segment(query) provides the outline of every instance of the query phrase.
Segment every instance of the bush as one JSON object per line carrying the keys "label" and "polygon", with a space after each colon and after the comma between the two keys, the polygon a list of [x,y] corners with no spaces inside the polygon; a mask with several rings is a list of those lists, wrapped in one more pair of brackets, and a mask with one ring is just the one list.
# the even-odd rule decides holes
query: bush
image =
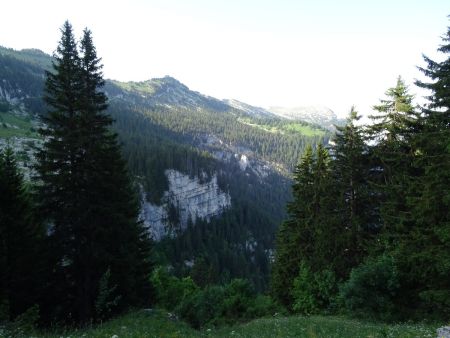
{"label": "bush", "polygon": [[394,298],[400,289],[400,286],[397,269],[393,258],[387,255],[383,255],[374,259],[370,259],[351,271],[350,278],[340,289],[340,299],[347,310],[359,316],[370,316],[379,319],[388,320],[394,318]]}
{"label": "bush", "polygon": [[192,327],[197,328],[203,327],[209,325],[232,324],[238,321],[242,321],[261,316],[272,315],[280,310],[273,302],[270,297],[261,295],[257,296],[255,291],[249,281],[241,279],[235,279],[223,286],[214,285],[207,286],[203,289],[199,288],[190,277],[182,278],[181,279],[170,275],[166,269],[159,267],[153,273],[151,279],[155,292],[155,297],[158,305],[168,310],[176,312],[181,318],[189,323]]}
{"label": "bush", "polygon": [[274,301],[270,296],[264,295],[257,295],[251,304],[249,304],[247,311],[247,316],[249,319],[254,318],[258,318],[266,316],[272,316],[278,313],[285,314],[285,309],[276,303]]}
{"label": "bush", "polygon": [[235,321],[239,319],[244,319],[248,317],[248,310],[254,301],[255,297],[255,292],[253,288],[250,283],[246,280],[240,279],[235,279],[225,286],[224,291],[224,297],[223,302],[221,308],[222,316],[227,322],[231,322]]}
{"label": "bush", "polygon": [[419,293],[419,297],[424,304],[424,307],[427,311],[428,315],[432,315],[436,316],[436,318],[440,319],[440,317],[445,318],[450,318],[450,290],[427,290]]}
{"label": "bush", "polygon": [[176,310],[177,313],[193,327],[198,329],[208,324],[216,325],[222,322],[222,309],[224,297],[224,291],[223,287],[217,286],[208,286],[203,290],[199,290],[191,294],[182,301],[181,301]]}
{"label": "bush", "polygon": [[96,317],[99,320],[105,320],[111,317],[112,313],[117,307],[118,303],[120,300],[120,295],[114,295],[117,285],[110,286],[110,279],[111,275],[110,268],[109,267],[105,273],[102,276],[99,282],[99,288],[97,298],[95,303]]}
{"label": "bush", "polygon": [[39,320],[39,305],[34,305],[28,309],[23,313],[16,318],[13,322],[7,324],[4,328],[4,333],[3,331],[4,336],[9,337],[30,337],[31,334],[35,333],[36,326]]}
{"label": "bush", "polygon": [[331,310],[337,291],[335,275],[332,271],[328,270],[317,272],[312,272],[308,265],[302,261],[300,265],[298,276],[294,279],[292,293],[294,301],[293,306],[293,310],[299,313],[308,315]]}
{"label": "bush", "polygon": [[151,281],[155,291],[156,302],[161,306],[168,310],[174,310],[181,303],[192,295],[196,293],[199,289],[190,277],[180,278],[182,279],[170,275],[166,269],[162,267],[156,268],[152,274]]}
{"label": "bush", "polygon": [[224,286],[209,286],[202,290],[198,290],[182,301],[175,311],[194,328],[198,328],[210,325],[232,324],[237,322],[251,319],[259,316],[272,315],[279,310],[270,297],[261,295],[257,296],[252,286],[247,280],[239,279],[235,279]]}

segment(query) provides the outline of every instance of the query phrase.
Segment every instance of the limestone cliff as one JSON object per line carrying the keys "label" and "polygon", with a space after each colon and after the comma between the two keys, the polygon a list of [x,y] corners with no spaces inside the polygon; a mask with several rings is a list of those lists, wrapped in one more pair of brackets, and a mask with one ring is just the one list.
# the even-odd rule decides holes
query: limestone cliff
{"label": "limestone cliff", "polygon": [[[165,192],[160,206],[149,203],[146,199],[144,192],[142,195],[142,203],[141,207],[140,218],[144,223],[155,240],[159,240],[163,237],[169,234],[174,230],[182,230],[186,228],[190,217],[194,224],[198,218],[208,221],[213,217],[220,214],[231,205],[231,199],[228,193],[221,191],[217,182],[216,174],[209,179],[205,177],[200,178],[196,177],[192,178],[175,170],[170,169],[165,171],[169,185],[169,190]],[[174,209],[176,214],[173,214]]]}

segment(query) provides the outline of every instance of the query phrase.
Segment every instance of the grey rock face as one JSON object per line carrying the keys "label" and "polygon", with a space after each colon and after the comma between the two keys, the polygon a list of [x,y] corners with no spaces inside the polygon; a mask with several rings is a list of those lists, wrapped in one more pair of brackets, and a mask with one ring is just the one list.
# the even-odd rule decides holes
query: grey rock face
{"label": "grey rock face", "polygon": [[[213,217],[220,214],[231,205],[231,199],[228,193],[221,191],[217,182],[217,177],[215,174],[209,181],[202,183],[199,178],[192,178],[175,170],[166,170],[165,173],[169,182],[169,190],[164,193],[162,205],[158,206],[150,203],[145,200],[145,194],[142,195],[141,209],[140,218],[148,229],[149,233],[155,240],[159,240],[163,237],[170,234],[172,226],[179,230],[184,230],[190,218],[194,224],[197,218],[208,221]],[[169,213],[170,206],[175,206],[178,211],[178,224],[170,224]]]}
{"label": "grey rock face", "polygon": [[438,328],[437,331],[437,338],[450,338],[450,326],[443,326],[445,327]]}

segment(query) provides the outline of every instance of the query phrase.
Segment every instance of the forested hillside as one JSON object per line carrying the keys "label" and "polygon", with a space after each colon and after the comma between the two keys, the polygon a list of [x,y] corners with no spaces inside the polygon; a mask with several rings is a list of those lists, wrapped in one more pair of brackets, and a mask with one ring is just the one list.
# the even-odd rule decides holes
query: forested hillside
{"label": "forested hillside", "polygon": [[[413,83],[429,93],[426,104],[417,105],[408,85],[400,75],[375,106],[370,124],[362,125],[357,107],[351,106],[345,125],[329,125],[338,120],[331,110],[321,107],[318,118],[309,114],[317,108],[276,108],[274,112],[233,100],[217,100],[194,91],[170,76],[139,82],[105,81],[90,30],[86,28],[78,41],[68,20],[61,28],[61,38],[52,57],[33,49],[17,51],[0,47],[0,272],[0,335],[21,336],[32,333],[36,323],[44,327],[77,327],[101,323],[132,309],[145,309],[141,314],[159,313],[150,307],[162,307],[171,320],[183,319],[195,329],[228,325],[264,316],[291,313],[305,315],[346,315],[384,322],[417,321],[444,322],[450,317],[450,98],[450,27],[439,49],[443,62],[426,57],[420,70],[426,79]],[[387,328],[365,328],[353,332],[389,334]],[[427,326],[405,330],[429,335]],[[333,324],[330,331],[351,332]],[[321,125],[304,122],[299,116],[318,121]]]}
{"label": "forested hillside", "polygon": [[450,309],[450,247],[449,243],[450,161],[450,111],[449,72],[450,32],[449,28],[438,51],[447,56],[445,60],[438,62],[424,56],[425,66],[419,68],[429,79],[415,82],[417,86],[429,90],[428,103],[418,108],[406,82],[399,76],[395,85],[387,89],[385,95],[375,107],[369,126],[360,125],[358,112],[352,107],[346,125],[338,128],[329,151],[319,145],[316,150],[308,148],[294,172],[293,200],[288,206],[289,217],[282,224],[278,233],[276,255],[272,277],[272,292],[277,299],[292,311],[308,314],[333,311],[339,308],[355,315],[386,320],[398,320],[430,318],[448,318]]}
{"label": "forested hillside", "polygon": [[[272,114],[258,114],[258,108],[246,105],[246,109],[195,92],[171,77],[166,77],[137,83],[131,82],[106,81],[105,91],[109,99],[108,111],[114,119],[114,127],[123,146],[122,151],[137,184],[141,187],[147,201],[153,205],[159,205],[164,194],[169,189],[166,170],[171,169],[207,181],[216,174],[219,188],[230,196],[231,206],[220,215],[207,220],[198,219],[195,224],[184,225],[185,231],[180,231],[183,225],[177,224],[178,211],[176,205],[167,205],[179,235],[168,237],[159,244],[158,256],[161,263],[173,265],[178,274],[188,274],[192,269],[197,270],[196,261],[201,267],[212,270],[210,282],[225,281],[232,277],[244,277],[253,280],[258,289],[266,288],[269,268],[269,261],[274,245],[274,235],[279,224],[285,215],[285,206],[290,198],[290,174],[307,144],[327,143],[331,133],[326,129],[297,120],[287,120]],[[50,69],[51,57],[37,50],[16,51],[1,47],[0,52],[0,97],[2,104],[1,118],[4,122],[0,130],[4,146],[8,142],[20,154],[19,165],[25,169],[33,162],[32,144],[40,144],[41,140],[36,132],[47,112],[42,99],[45,70]]]}

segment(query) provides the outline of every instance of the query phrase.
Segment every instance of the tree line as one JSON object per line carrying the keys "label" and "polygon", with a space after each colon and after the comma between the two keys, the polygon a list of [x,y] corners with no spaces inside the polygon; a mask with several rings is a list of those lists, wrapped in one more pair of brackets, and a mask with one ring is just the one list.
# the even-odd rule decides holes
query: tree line
{"label": "tree line", "polygon": [[38,309],[43,323],[85,323],[104,319],[131,306],[140,306],[149,302],[151,291],[149,281],[151,266],[150,257],[151,243],[144,229],[137,219],[139,204],[133,183],[128,174],[115,133],[111,130],[112,118],[106,113],[107,99],[101,88],[104,84],[101,61],[97,56],[90,31],[86,28],[79,43],[75,40],[70,23],[65,21],[51,70],[46,72],[44,99],[49,109],[44,119],[45,127],[39,131],[44,141],[42,147],[37,150],[37,162],[34,168],[33,186],[25,185],[11,150],[4,151],[0,157],[1,220],[0,225],[0,268],[2,272],[0,279],[0,320],[9,321],[28,311],[32,318]]}
{"label": "tree line", "polygon": [[386,91],[386,98],[374,107],[376,114],[371,116],[372,124],[365,126],[358,123],[359,115],[352,107],[345,127],[337,127],[337,132],[329,149],[319,146],[314,150],[310,147],[306,150],[294,173],[293,200],[288,206],[289,218],[281,225],[277,238],[277,251],[272,273],[272,292],[275,298],[291,310],[307,314],[342,310],[387,319],[398,319],[432,317],[448,317],[450,309],[450,146],[450,57],[450,27],[444,38],[444,43],[438,50],[448,56],[442,63],[424,57],[427,66],[418,68],[429,78],[429,82],[416,81],[416,86],[429,90],[428,103],[419,108],[414,106],[413,98],[403,80],[399,77],[395,86]]}

